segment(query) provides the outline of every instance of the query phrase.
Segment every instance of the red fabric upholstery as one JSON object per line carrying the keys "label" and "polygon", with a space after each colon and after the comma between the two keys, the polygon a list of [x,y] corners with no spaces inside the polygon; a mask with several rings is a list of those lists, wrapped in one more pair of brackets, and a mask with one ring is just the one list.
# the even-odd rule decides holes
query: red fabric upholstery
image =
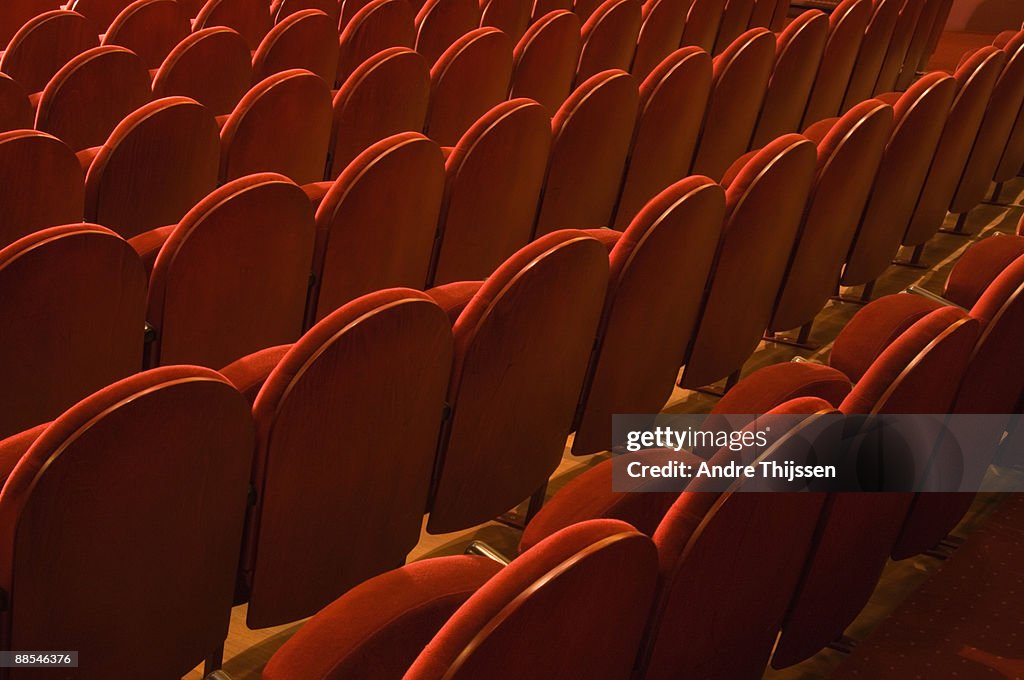
{"label": "red fabric upholstery", "polygon": [[45,423],[9,437],[0,441],[0,488],[1,488],[23,456],[50,424]]}
{"label": "red fabric upholstery", "polygon": [[264,0],[207,0],[193,22],[194,31],[217,26],[227,26],[238,32],[245,40],[250,50],[256,50],[273,25],[269,10],[269,4]]}
{"label": "red fabric upholstery", "polygon": [[267,378],[293,345],[279,345],[264,349],[236,360],[219,371],[237,390],[245,396],[248,402],[252,404]]}
{"label": "red fabric upholstery", "polygon": [[445,311],[453,325],[474,295],[478,292],[485,282],[481,281],[463,281],[446,284],[429,289],[425,292]]}
{"label": "red fabric upholstery", "polygon": [[423,55],[430,64],[434,64],[448,48],[461,38],[481,25],[481,9],[477,0],[426,0],[415,17],[416,33],[416,51]]}
{"label": "red fabric upholstery", "polygon": [[857,58],[862,41],[872,15],[872,4],[870,0],[842,0],[829,16],[829,34],[815,81],[808,100],[801,127],[806,127],[822,119],[832,117],[839,113]]}
{"label": "red fabric upholstery", "polygon": [[755,415],[768,412],[791,400],[806,397],[818,397],[835,406],[841,403],[852,389],[852,383],[843,373],[827,366],[810,363],[793,363],[767,366],[749,375],[732,388],[712,409],[713,414],[744,415]]}
{"label": "red fabric upholstery", "polygon": [[951,301],[965,308],[974,306],[991,283],[1014,261],[1024,253],[1024,237],[1018,236],[999,235],[993,238],[986,238],[972,245],[964,251],[950,272],[945,285],[944,296]]}
{"label": "red fabric upholstery", "polygon": [[816,144],[821,143],[829,132],[839,121],[840,117],[834,117],[821,120],[804,130],[802,134]]}
{"label": "red fabric upholstery", "polygon": [[[207,108],[215,116],[228,115],[249,89],[253,78],[250,50],[243,38],[232,29],[225,27],[214,27],[196,31],[178,43],[162,63],[153,80],[153,92],[156,97],[183,96],[194,99]],[[209,68],[210,64],[217,64],[217,68]]]}
{"label": "red fabric upholstery", "polygon": [[151,273],[159,252],[177,225],[170,225],[163,227],[159,227],[140,234],[128,240],[129,244],[139,256],[147,273]]}

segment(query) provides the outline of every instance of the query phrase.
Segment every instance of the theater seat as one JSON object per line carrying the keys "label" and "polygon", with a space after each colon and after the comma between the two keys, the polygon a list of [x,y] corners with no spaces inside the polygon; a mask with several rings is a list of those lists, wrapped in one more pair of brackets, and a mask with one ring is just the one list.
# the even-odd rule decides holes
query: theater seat
{"label": "theater seat", "polygon": [[[576,677],[597,680],[626,680],[630,674],[654,592],[657,573],[657,554],[650,540],[625,523],[611,520],[596,520],[571,527],[536,545],[505,567],[482,557],[456,556],[424,560],[377,577],[345,595],[304,626],[270,661],[263,673],[266,680],[338,680],[351,677],[373,677],[379,680],[407,680],[490,678],[501,680],[529,677]],[[565,636],[567,629],[579,634]]]}
{"label": "theater seat", "polygon": [[67,10],[54,10],[39,14],[30,19],[17,31],[0,58],[0,71],[17,81],[30,95],[41,91],[54,74],[73,58],[86,50],[99,45],[98,30],[94,24],[80,14]]}
{"label": "theater seat", "polygon": [[67,4],[68,8],[90,19],[95,25],[101,34],[105,32],[117,15],[129,4],[132,0],[70,0]]}
{"label": "theater seat", "polygon": [[342,4],[337,0],[272,0],[270,7],[271,15],[275,25],[283,21],[295,13],[310,9],[322,11],[331,19],[334,26],[338,28]]}
{"label": "theater seat", "polygon": [[413,48],[415,41],[415,16],[409,4],[400,0],[372,0],[352,16],[341,33],[339,61],[336,78],[339,84],[345,81],[365,62],[370,60],[379,53],[393,47]]}
{"label": "theater seat", "polygon": [[690,6],[686,16],[680,47],[693,46],[699,47],[711,54],[715,47],[715,43],[725,6],[727,0],[694,0]]}
{"label": "theater seat", "polygon": [[418,133],[405,132],[384,139],[372,145],[353,160],[331,187],[316,213],[317,237],[313,263],[314,284],[310,291],[307,327],[359,296],[384,288],[399,287],[422,289],[426,287],[445,182],[443,155],[437,144]]}
{"label": "theater seat", "polygon": [[897,82],[905,62],[913,34],[925,4],[925,0],[908,0],[902,4],[874,89],[875,94],[897,90]]}
{"label": "theater seat", "polygon": [[876,92],[875,88],[897,21],[903,0],[882,0],[874,3],[874,9],[865,30],[841,108],[842,113],[847,111],[859,103],[868,99]]}
{"label": "theater seat", "polygon": [[0,73],[0,133],[12,130],[32,128],[33,123],[33,111],[27,95],[22,87],[15,81],[7,75]]}
{"label": "theater seat", "polygon": [[147,351],[149,365],[191,364],[220,367],[262,348],[293,342],[301,335],[315,236],[313,213],[304,192],[286,177],[269,173],[248,176],[224,185],[197,204],[173,230],[157,256],[150,280],[147,317],[155,332]]}
{"label": "theater seat", "polygon": [[[182,96],[192,98],[204,106],[216,117],[229,114],[249,89],[253,78],[250,51],[243,38],[235,31],[226,27],[215,27],[197,31],[180,42],[168,55],[153,78],[153,92],[156,97]],[[209,68],[210,64],[217,64],[217,69]]]}
{"label": "theater seat", "polygon": [[843,102],[865,32],[872,15],[871,0],[843,0],[829,16],[829,34],[814,85],[811,91],[801,126],[805,128],[820,120],[837,115]]}
{"label": "theater seat", "polygon": [[193,22],[193,29],[197,30],[219,26],[226,26],[238,32],[243,38],[251,51],[255,51],[272,26],[268,0],[207,0],[196,16]]}
{"label": "theater seat", "polygon": [[574,85],[578,85],[599,72],[611,69],[629,70],[633,60],[642,19],[640,0],[604,0],[586,20],[581,29],[581,53]]}
{"label": "theater seat", "polygon": [[753,10],[754,0],[726,0],[713,50],[711,52],[716,55],[723,52],[743,33],[748,29],[750,16]]}
{"label": "theater seat", "polygon": [[415,18],[416,33],[415,48],[432,66],[444,52],[460,38],[481,25],[481,9],[477,0],[425,0]]}
{"label": "theater seat", "polygon": [[635,77],[642,81],[667,57],[679,48],[681,43],[688,10],[692,0],[650,0],[643,5],[642,14],[643,18],[637,42],[636,51],[630,71]]}
{"label": "theater seat", "polygon": [[135,52],[142,60],[147,69],[157,70],[176,45],[188,36],[191,30],[189,20],[180,3],[175,0],[137,0],[126,5],[114,19],[104,34],[101,44],[123,46]]}
{"label": "theater seat", "polygon": [[481,27],[495,27],[504,32],[514,42],[518,42],[530,25],[530,18],[534,3],[530,0],[487,0],[481,3]]}
{"label": "theater seat", "polygon": [[539,102],[547,108],[549,115],[553,115],[567,98],[571,90],[579,58],[581,42],[579,18],[572,12],[565,10],[556,10],[538,19],[524,34],[513,50],[513,71],[510,94],[510,98],[527,97]]}
{"label": "theater seat", "polygon": [[332,86],[335,82],[339,59],[339,38],[335,22],[322,12],[310,9],[294,13],[275,25],[260,44],[253,57],[254,81],[260,81],[276,73],[295,68],[311,71]]}
{"label": "theater seat", "polygon": [[90,676],[179,677],[215,654],[228,633],[233,582],[242,529],[254,439],[252,419],[244,399],[215,372],[197,367],[167,367],[128,377],[78,402],[45,429],[22,457],[0,493],[0,537],[6,557],[0,578],[11,603],[4,615],[4,648],[44,648],[58,638],[83,654],[77,673]]}
{"label": "theater seat", "polygon": [[611,449],[613,442],[612,420],[615,414],[651,414],[660,412],[671,394],[688,346],[697,327],[706,284],[717,251],[725,209],[725,192],[708,178],[696,176],[679,181],[654,197],[619,237],[610,251],[610,282],[598,336],[576,417],[573,453],[583,455]]}
{"label": "theater seat", "polygon": [[564,230],[540,238],[513,255],[479,288],[455,322],[455,362],[447,399],[453,409],[442,436],[427,531],[441,533],[464,529],[496,517],[544,487],[561,459],[593,344],[607,284],[608,260],[606,247],[580,231]]}
{"label": "theater seat", "polygon": [[515,99],[497,105],[480,118],[461,138],[446,160],[445,195],[438,224],[438,239],[430,280],[432,285],[486,278],[508,258],[530,241],[551,147],[551,128],[549,116],[541,105],[526,99]]}

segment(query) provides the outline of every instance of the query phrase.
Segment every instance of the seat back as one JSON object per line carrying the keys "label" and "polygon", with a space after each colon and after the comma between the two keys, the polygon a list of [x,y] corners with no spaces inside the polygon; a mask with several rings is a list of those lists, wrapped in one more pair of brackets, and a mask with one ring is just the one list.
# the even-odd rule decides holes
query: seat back
{"label": "seat back", "polygon": [[792,329],[810,323],[824,306],[833,293],[876,176],[885,148],[893,130],[893,108],[879,100],[872,99],[861,103],[845,114],[818,145],[818,167],[809,202],[769,325],[770,332]]}
{"label": "seat back", "polygon": [[0,45],[6,47],[17,31],[26,23],[37,16],[49,10],[60,8],[62,3],[58,0],[9,0],[0,5]]}
{"label": "seat back", "polygon": [[642,16],[640,0],[605,0],[590,16],[583,25],[581,31],[582,44],[575,84],[581,83],[599,72],[611,69],[618,69],[628,71],[632,63],[641,26]]}
{"label": "seat back", "polygon": [[772,29],[774,16],[776,9],[776,0],[755,0],[748,25],[748,28],[753,28],[762,27]]}
{"label": "seat back", "polygon": [[337,82],[343,82],[363,64],[379,53],[393,47],[413,48],[416,34],[413,11],[408,3],[400,0],[372,0],[352,17],[341,34],[339,62],[337,72]]}
{"label": "seat back", "polygon": [[731,164],[748,150],[769,83],[775,58],[775,38],[769,30],[760,28],[747,31],[714,60],[714,74],[711,93],[705,115],[705,121],[692,169],[693,173],[706,175],[719,181]]}
{"label": "seat back", "polygon": [[578,410],[573,452],[580,456],[612,448],[612,419],[616,413],[659,413],[671,394],[687,348],[698,322],[706,284],[717,249],[725,210],[724,190],[706,177],[687,177],[661,192],[646,205],[620,237],[610,253],[610,283],[597,342]]}
{"label": "seat back", "polygon": [[918,69],[926,66],[925,56],[934,23],[938,20],[944,0],[925,0],[911,36],[902,68],[896,82],[896,89],[905,90],[916,77]]}
{"label": "seat back", "polygon": [[991,46],[974,53],[957,71],[956,76],[958,90],[951,107],[926,180],[903,238],[904,245],[916,246],[924,243],[934,235],[942,225],[975,142],[995,84],[1005,64],[1006,55],[1003,51]]}
{"label": "seat back", "polygon": [[74,58],[54,76],[43,91],[38,103],[36,118],[36,129],[52,134],[66,143],[75,151],[102,145],[116,126],[127,116],[150,100],[152,96],[148,71],[140,59],[131,51],[123,47],[101,46],[87,51]]}
{"label": "seat back", "polygon": [[480,26],[481,22],[481,9],[477,0],[427,0],[415,17],[416,34],[415,45],[416,51],[423,55],[428,61],[432,65],[461,37]]}
{"label": "seat back", "polygon": [[[623,71],[607,71],[594,76],[577,88],[564,103],[552,121],[553,141],[549,166],[534,235],[540,236],[562,228],[600,228],[610,224],[621,184],[625,164],[635,128],[639,104],[639,95],[636,80]],[[595,139],[603,140],[601,144],[594,144]]]}
{"label": "seat back", "polygon": [[193,23],[194,30],[222,26],[230,27],[242,36],[251,51],[256,50],[271,28],[272,23],[267,0],[208,0],[200,10]]}
{"label": "seat back", "polygon": [[[484,677],[506,680],[527,677],[575,677],[602,680],[629,677],[655,587],[657,556],[650,540],[625,523],[612,520],[592,520],[560,531],[520,556],[476,591],[448,620],[415,661],[405,677],[409,680],[463,680]],[[566,630],[586,631],[586,635],[563,636]]]}
{"label": "seat back", "polygon": [[843,0],[829,16],[829,35],[800,127],[805,128],[816,122],[837,115],[841,107],[850,81],[865,32],[872,15],[871,0]]}
{"label": "seat back", "polygon": [[148,301],[148,320],[154,328],[156,336],[150,347],[149,365],[194,364],[220,368],[244,356],[268,347],[293,342],[301,335],[315,238],[314,214],[304,192],[284,176],[266,173],[249,176],[223,185],[194,207],[178,224],[158,254],[152,272]]}
{"label": "seat back", "polygon": [[0,339],[0,361],[5,379],[0,420],[0,439],[57,417],[65,409],[102,387],[140,370],[146,282],[140,259],[125,241],[107,229],[93,225],[71,225],[41,229],[0,250],[0,313],[5,329]]}
{"label": "seat back", "polygon": [[0,73],[0,132],[22,129],[30,129],[33,125],[33,110],[25,91],[15,80],[4,74]]}
{"label": "seat back", "polygon": [[69,10],[53,10],[35,16],[27,21],[15,34],[0,58],[0,71],[14,79],[30,94],[41,91],[53,76],[59,70],[74,57],[99,44],[98,30],[95,24],[80,14]]}
{"label": "seat back", "polygon": [[749,20],[753,10],[754,0],[726,0],[718,32],[712,54],[719,54],[729,47],[741,34],[748,30]]}
{"label": "seat back", "polygon": [[328,179],[336,179],[351,161],[364,150],[388,136],[402,132],[421,132],[424,127],[429,104],[430,86],[429,68],[422,56],[408,48],[395,47],[386,49],[364,62],[342,85],[334,99],[334,119],[330,150]]}
{"label": "seat back", "polygon": [[711,87],[712,65],[710,55],[693,46],[677,50],[663,61],[640,85],[640,111],[627,166],[613,222],[614,229],[626,228],[648,201],[669,185],[688,175],[698,140]]}
{"label": "seat back", "polygon": [[293,69],[270,76],[253,87],[242,99],[228,118],[221,131],[221,181],[228,181],[258,172],[278,172],[300,184],[320,181],[324,178],[333,119],[333,113],[330,90],[323,80],[309,71]]}
{"label": "seat back", "polygon": [[[79,402],[49,426],[24,455],[0,493],[0,539],[3,543],[2,586],[12,599],[5,616],[5,648],[41,648],[59,638],[83,654],[80,672],[95,676],[176,677],[186,673],[217,650],[227,635],[254,441],[252,420],[244,398],[217,373],[195,367],[169,367],[129,377]],[[96,611],[107,612],[102,622],[97,621]]]}
{"label": "seat back", "polygon": [[887,50],[891,41],[903,0],[880,0],[874,4],[874,10],[866,28],[845,95],[841,111],[845,112],[859,103],[868,99],[876,92],[875,88]]}
{"label": "seat back", "polygon": [[313,269],[315,277],[307,323],[311,325],[360,295],[391,287],[424,288],[428,281],[428,275],[444,188],[444,158],[438,146],[418,133],[404,132],[376,142],[359,155],[342,173],[328,192],[317,211],[317,238]]}
{"label": "seat back", "polygon": [[906,57],[913,34],[925,2],[925,0],[907,0],[902,5],[874,88],[874,94],[886,93],[895,90],[898,78]]}
{"label": "seat back", "polygon": [[[153,81],[153,92],[156,97],[182,96],[194,99],[216,116],[228,115],[250,88],[253,76],[250,52],[243,38],[235,31],[226,27],[216,27],[197,31],[183,40],[171,51],[158,70]],[[217,64],[217,68],[209,68],[210,64]]]}
{"label": "seat back", "polygon": [[1024,33],[1018,33],[1015,40],[1005,49],[1008,60],[995,85],[976,139],[949,207],[950,212],[961,214],[968,211],[982,201],[988,190],[991,180],[995,177],[1002,154],[1011,152],[1013,130],[1024,101]]}
{"label": "seat back", "polygon": [[534,0],[531,18],[533,22],[537,22],[544,16],[551,12],[558,10],[562,10],[573,11],[573,2],[570,0]]}
{"label": "seat back", "polygon": [[194,101],[179,96],[151,102],[131,114],[119,124],[98,153],[87,173],[85,185],[85,219],[107,226],[127,238],[158,227],[174,224],[216,186],[219,157],[219,143],[216,124],[210,112]]}
{"label": "seat back", "polygon": [[[250,586],[247,623],[251,629],[277,625],[310,616],[359,583],[401,564],[419,539],[429,488],[451,366],[453,340],[449,318],[427,295],[408,289],[387,289],[359,298],[327,316],[297,342],[270,374],[253,404],[258,436],[254,472],[257,501],[250,513],[242,562],[243,579]],[[401,414],[402,428],[393,427],[395,414]]]}
{"label": "seat back", "polygon": [[118,14],[130,4],[132,0],[73,0],[68,4],[68,8],[90,19],[98,29],[100,33],[104,33]]}
{"label": "seat back", "polygon": [[438,229],[438,247],[430,278],[432,285],[486,278],[518,250],[530,242],[551,146],[550,117],[542,106],[527,99],[515,99],[497,105],[483,116],[463,136],[448,157],[446,164],[447,181]]}
{"label": "seat back", "polygon": [[542,487],[558,466],[571,425],[594,339],[608,280],[608,253],[598,241],[578,231],[566,230],[545,236],[524,247],[488,278],[454,324],[456,355],[448,397],[452,410],[439,449],[439,458],[427,527],[431,534],[460,530],[497,517]]}
{"label": "seat back", "polygon": [[930,167],[955,93],[955,79],[942,73],[936,72],[924,76],[902,95],[895,105],[895,128],[878,171],[867,206],[844,266],[841,284],[847,286],[866,284],[876,279],[889,265],[898,250]]}
{"label": "seat back", "polygon": [[76,156],[65,143],[45,133],[23,129],[0,133],[0,208],[4,217],[0,222],[0,247],[5,247],[20,238],[46,227],[72,223],[81,221],[84,207],[84,175]]}
{"label": "seat back", "polygon": [[812,10],[803,13],[792,21],[776,39],[776,59],[752,143],[752,148],[760,148],[783,134],[799,131],[802,120],[821,60],[828,36],[828,19],[822,12]]}
{"label": "seat back", "polygon": [[158,69],[164,60],[177,45],[189,35],[191,29],[189,20],[180,3],[175,0],[136,0],[124,8],[111,23],[102,40],[102,45],[118,45],[128,48],[137,54],[147,69]]}
{"label": "seat back", "polygon": [[694,0],[687,13],[680,47],[691,46],[697,46],[710,53],[713,51],[720,24],[724,11],[726,0]]}
{"label": "seat back", "polygon": [[507,98],[512,75],[512,43],[499,29],[487,27],[473,30],[458,39],[437,60],[431,70],[431,93],[426,125],[426,134],[443,146],[452,146],[482,116],[493,107]]}
{"label": "seat back", "polygon": [[272,19],[275,24],[280,23],[295,13],[310,9],[322,11],[331,19],[335,28],[339,26],[341,7],[339,0],[273,0],[270,7]]}
{"label": "seat back", "polygon": [[[730,678],[755,677],[763,674],[777,634],[811,546],[824,501],[824,494],[744,491],[740,481],[719,494],[715,489],[684,491],[664,516],[653,537],[659,552],[659,588],[640,661],[645,677],[655,680],[684,677],[704,677],[719,673]],[[753,465],[774,460],[804,461],[813,442],[803,433],[817,418],[833,410],[822,399],[806,398],[791,401],[770,412],[770,429],[791,428],[759,456],[736,462]],[[742,457],[724,450],[712,457],[711,464],[725,464]],[[715,625],[709,625],[706,612],[715,611]],[[764,588],[764,579],[771,579],[772,588]]]}
{"label": "seat back", "polygon": [[533,7],[533,0],[488,0],[481,4],[482,13],[481,20],[481,26],[490,26],[500,29],[514,42],[518,42],[530,25],[530,18]]}
{"label": "seat back", "polygon": [[747,162],[727,190],[727,214],[718,259],[712,275],[698,330],[686,358],[686,368],[679,386],[695,388],[713,383],[738,371],[757,346],[768,324],[812,186],[816,157],[814,145],[801,135],[790,134],[775,140]]}
{"label": "seat back", "polygon": [[678,49],[681,43],[687,13],[694,0],[649,0],[643,4],[643,19],[630,72],[638,79],[642,81],[666,58]]}
{"label": "seat back", "polygon": [[510,98],[526,97],[537,101],[546,107],[549,113],[556,112],[568,96],[571,90],[579,58],[581,43],[579,18],[568,10],[555,10],[538,19],[525,33],[513,50],[513,72],[510,93]]}
{"label": "seat back", "polygon": [[291,14],[272,29],[263,40],[253,57],[254,80],[259,81],[279,72],[295,68],[311,71],[330,85],[334,84],[339,61],[339,38],[335,22],[322,12],[311,9]]}
{"label": "seat back", "polygon": [[[1014,177],[1019,173],[1024,162],[1024,121],[1018,116],[1014,124],[992,179],[996,182],[1004,182]],[[1024,30],[1013,37],[1004,48],[1009,55],[1016,55],[1024,44]]]}

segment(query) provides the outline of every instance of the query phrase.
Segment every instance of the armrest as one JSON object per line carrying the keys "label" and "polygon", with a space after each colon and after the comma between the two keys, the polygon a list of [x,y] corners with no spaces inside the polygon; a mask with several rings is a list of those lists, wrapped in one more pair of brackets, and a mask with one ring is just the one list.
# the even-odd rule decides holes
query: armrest
{"label": "armrest", "polygon": [[768,366],[752,373],[727,392],[712,409],[713,415],[757,415],[764,414],[791,400],[803,397],[817,397],[823,399],[834,406],[840,403],[852,389],[852,383],[846,375],[832,367],[807,362],[803,363],[785,363]]}
{"label": "armrest", "polygon": [[595,229],[585,229],[584,232],[602,243],[610,253],[622,236],[622,232],[609,228],[599,228]]}
{"label": "armrest", "polygon": [[32,445],[49,425],[48,422],[0,441],[0,489],[4,485],[17,464]]}
{"label": "armrest", "polygon": [[152,273],[155,262],[160,251],[177,225],[170,225],[150,230],[129,239],[128,243],[138,253],[147,273]]}
{"label": "armrest", "polygon": [[221,370],[220,373],[246,397],[249,403],[253,404],[259,392],[269,375],[292,346],[291,344],[272,347],[259,351],[237,360]]}
{"label": "armrest", "polygon": [[[678,496],[678,492],[646,490],[645,487],[658,485],[650,480],[636,480],[636,487],[628,491],[613,491],[614,458],[603,462],[571,480],[548,501],[526,527],[519,546],[520,554],[559,530],[580,522],[593,519],[615,519],[627,522],[644,534],[652,535],[666,512]],[[664,449],[655,449],[624,455],[649,465],[662,464],[668,460],[684,459],[687,464],[700,465],[700,458],[686,451],[677,452]]]}
{"label": "armrest", "polygon": [[324,181],[320,182],[315,182],[304,185],[301,187],[307,196],[315,212],[319,207],[325,196],[333,185],[332,181]]}
{"label": "armrest", "polygon": [[463,281],[441,285],[425,291],[447,314],[453,325],[474,295],[483,285],[484,281]]}
{"label": "armrest", "polygon": [[455,556],[423,560],[381,575],[359,585],[325,608],[306,623],[269,661],[263,672],[263,680],[347,680],[353,678],[373,678],[377,680],[400,680],[426,645],[460,606],[485,583],[503,568],[485,557]]}
{"label": "armrest", "polygon": [[905,293],[922,297],[942,306],[951,306],[970,311],[965,308],[937,294],[920,287],[916,285],[912,285],[906,289]]}

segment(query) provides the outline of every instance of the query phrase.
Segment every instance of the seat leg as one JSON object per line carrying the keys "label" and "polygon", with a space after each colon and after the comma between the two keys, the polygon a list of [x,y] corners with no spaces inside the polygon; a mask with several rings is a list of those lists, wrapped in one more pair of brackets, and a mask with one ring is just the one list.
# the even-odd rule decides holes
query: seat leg
{"label": "seat leg", "polygon": [[738,383],[741,376],[741,370],[743,369],[738,369],[727,378],[724,389],[724,393],[727,393]]}
{"label": "seat leg", "polygon": [[999,203],[1004,185],[1003,181],[995,184],[992,195],[991,200],[992,203]]}
{"label": "seat leg", "polygon": [[952,229],[943,228],[939,230],[941,233],[959,236],[971,236],[965,229],[970,214],[966,212],[959,215],[955,227]]}
{"label": "seat leg", "polygon": [[843,654],[850,654],[857,645],[857,641],[843,634],[841,637],[828,645],[828,648],[839,652]]}
{"label": "seat leg", "polygon": [[874,287],[876,281],[871,281],[864,285],[864,287],[860,296],[855,297],[847,295],[834,295],[831,299],[838,302],[859,305],[865,305],[870,302]]}
{"label": "seat leg", "polygon": [[893,260],[893,264],[903,266],[921,269],[926,269],[931,268],[927,265],[921,263],[921,259],[924,250],[925,244],[922,243],[914,247],[910,258],[905,260]]}
{"label": "seat leg", "polygon": [[212,674],[222,668],[223,664],[223,658],[224,648],[223,643],[208,656],[204,663],[204,677]]}
{"label": "seat leg", "polygon": [[548,482],[546,482],[530,497],[525,514],[520,514],[514,510],[508,512],[497,518],[497,521],[514,529],[523,530],[532,518],[539,512],[545,501]]}
{"label": "seat leg", "polygon": [[814,321],[812,320],[800,328],[796,338],[790,338],[774,333],[766,333],[763,339],[767,342],[809,350],[816,350],[818,346],[810,343],[809,340]]}

